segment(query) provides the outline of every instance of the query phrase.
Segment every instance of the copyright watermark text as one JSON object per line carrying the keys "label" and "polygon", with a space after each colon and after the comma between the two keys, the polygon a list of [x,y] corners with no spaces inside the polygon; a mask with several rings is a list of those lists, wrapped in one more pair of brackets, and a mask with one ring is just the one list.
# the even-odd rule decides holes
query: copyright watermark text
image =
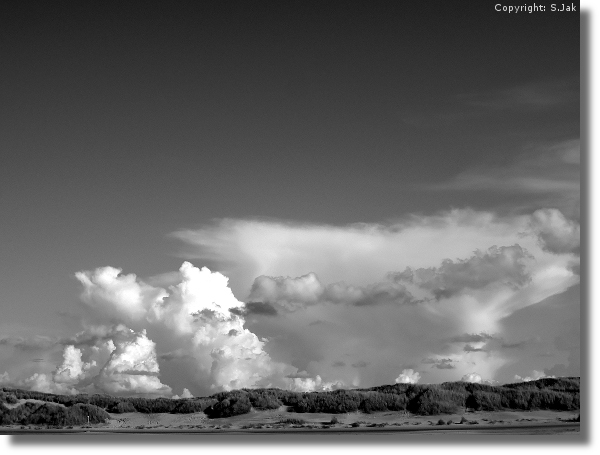
{"label": "copyright watermark text", "polygon": [[499,12],[503,12],[511,14],[524,13],[544,12],[548,11],[553,12],[577,12],[578,5],[573,3],[569,4],[562,3],[558,4],[544,5],[534,3],[534,4],[511,5],[507,5],[500,3],[494,4],[494,9]]}

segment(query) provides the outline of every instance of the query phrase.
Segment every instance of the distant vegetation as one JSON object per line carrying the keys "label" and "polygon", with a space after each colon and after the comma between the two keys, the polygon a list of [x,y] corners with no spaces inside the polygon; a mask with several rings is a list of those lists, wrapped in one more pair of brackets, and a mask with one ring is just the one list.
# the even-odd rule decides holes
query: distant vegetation
{"label": "distant vegetation", "polygon": [[[19,424],[78,425],[87,423],[88,415],[91,423],[99,423],[110,417],[108,413],[140,412],[145,413],[185,413],[204,412],[210,418],[223,418],[248,413],[253,408],[259,410],[276,409],[283,405],[298,413],[327,413],[336,414],[359,411],[370,413],[378,411],[404,411],[420,415],[432,415],[449,414],[466,409],[489,411],[508,409],[519,410],[533,410],[540,409],[574,411],[580,408],[580,383],[579,378],[546,378],[535,381],[495,386],[462,382],[452,382],[434,385],[402,384],[387,385],[365,389],[343,390],[301,393],[278,389],[245,389],[218,393],[209,397],[181,399],[130,397],[116,397],[98,394],[60,395],[0,387],[0,425]],[[29,402],[16,406],[20,399],[36,399],[45,403]]]}
{"label": "distant vegetation", "polygon": [[93,405],[78,403],[70,407],[66,407],[46,402],[41,404],[33,402],[28,402],[8,410],[4,405],[0,405],[0,425],[10,425],[14,424],[27,425],[36,425],[40,424],[58,426],[92,424],[105,422],[110,416],[105,410]]}

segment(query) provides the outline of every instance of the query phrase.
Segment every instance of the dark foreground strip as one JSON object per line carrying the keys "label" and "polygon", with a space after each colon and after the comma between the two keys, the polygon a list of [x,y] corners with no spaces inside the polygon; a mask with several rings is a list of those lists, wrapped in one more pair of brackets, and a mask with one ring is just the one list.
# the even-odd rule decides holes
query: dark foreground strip
{"label": "dark foreground strip", "polygon": [[506,432],[513,434],[539,434],[539,430],[558,430],[557,433],[580,432],[580,423],[552,423],[548,424],[498,425],[441,426],[437,428],[433,426],[414,428],[390,427],[369,427],[347,428],[313,429],[304,428],[286,429],[217,430],[207,429],[149,429],[145,430],[127,429],[115,429],[111,430],[101,429],[96,430],[82,429],[63,430],[57,429],[24,430],[20,429],[0,429],[0,434],[13,435],[58,434],[94,435],[101,434],[158,434],[165,435],[172,434],[223,435],[276,434],[316,434],[367,433],[421,433],[426,432],[434,434],[451,432],[496,434]]}

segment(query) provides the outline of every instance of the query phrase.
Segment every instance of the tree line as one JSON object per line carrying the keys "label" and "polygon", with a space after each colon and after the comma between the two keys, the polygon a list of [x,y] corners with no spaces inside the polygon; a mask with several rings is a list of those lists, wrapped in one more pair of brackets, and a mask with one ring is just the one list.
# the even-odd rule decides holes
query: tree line
{"label": "tree line", "polygon": [[45,425],[60,426],[92,424],[104,422],[111,417],[104,409],[94,405],[78,403],[70,407],[67,407],[52,403],[46,402],[42,403],[32,402],[27,402],[13,408],[7,408],[4,404],[0,404],[0,425],[12,425],[16,424],[25,425]]}
{"label": "tree line", "polygon": [[[579,378],[546,378],[535,381],[497,386],[460,382],[453,382],[431,385],[421,384],[398,384],[351,390],[342,389],[324,392],[297,392],[272,388],[260,389],[244,389],[217,393],[209,397],[180,399],[133,397],[117,397],[100,394],[61,395],[7,388],[0,389],[0,414],[2,421],[24,422],[32,419],[38,421],[44,416],[50,421],[73,421],[78,419],[82,409],[90,410],[101,419],[108,418],[108,413],[140,412],[145,413],[188,413],[203,412],[210,418],[221,418],[248,413],[252,408],[260,410],[275,409],[284,406],[297,413],[343,413],[361,411],[367,413],[382,411],[405,411],[420,415],[452,414],[462,409],[490,411],[507,409],[524,410],[542,409],[557,410],[578,410],[580,405],[580,391]],[[17,406],[4,406],[18,403],[20,399],[34,399],[46,402],[46,407],[34,406],[32,402]]]}

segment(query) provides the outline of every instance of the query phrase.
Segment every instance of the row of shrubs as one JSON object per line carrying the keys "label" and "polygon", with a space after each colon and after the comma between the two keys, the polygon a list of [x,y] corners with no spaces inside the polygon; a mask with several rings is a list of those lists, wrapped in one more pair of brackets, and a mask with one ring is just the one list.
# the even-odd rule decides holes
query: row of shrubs
{"label": "row of shrubs", "polygon": [[0,393],[0,403],[6,403],[10,404],[18,402],[18,399],[33,399],[62,405],[68,408],[78,404],[89,404],[103,409],[108,412],[113,413],[139,412],[144,413],[173,413],[180,414],[202,412],[209,406],[218,401],[213,398],[173,399],[165,398],[119,397],[101,394],[94,394],[62,395],[17,389],[1,388]]}
{"label": "row of shrubs", "polygon": [[[101,394],[89,395],[84,394],[69,396],[14,389],[0,389],[0,403],[14,403],[21,399],[34,399],[61,404],[68,409],[78,405],[88,405],[112,413],[138,412],[147,413],[184,413],[205,412],[209,418],[224,418],[247,413],[252,409],[276,409],[284,404],[297,413],[343,413],[361,411],[367,413],[382,411],[406,411],[414,414],[425,415],[451,414],[462,408],[489,411],[508,409],[530,410],[534,409],[579,410],[579,378],[545,378],[537,381],[496,386],[459,382],[454,382],[435,385],[395,384],[364,389],[301,393],[278,389],[246,389],[222,392],[203,398],[181,399],[130,397],[115,397]],[[14,412],[3,406],[3,416]]]}
{"label": "row of shrubs", "polygon": [[579,378],[565,378],[561,379],[545,378],[543,380],[499,386],[458,382],[430,385],[399,384],[368,389],[346,390],[338,390],[327,392],[296,393],[277,389],[244,390],[221,393],[213,396],[218,402],[205,410],[209,418],[226,417],[242,414],[250,411],[251,407],[261,409],[257,404],[257,396],[261,397],[262,402],[269,403],[271,407],[262,407],[268,410],[283,404],[300,413],[343,413],[361,411],[367,413],[382,411],[405,411],[420,415],[452,414],[461,409],[468,408],[475,410],[492,411],[507,409],[528,410],[538,409],[561,410],[576,410],[580,408]]}
{"label": "row of shrubs", "polygon": [[48,403],[28,402],[10,409],[3,404],[0,404],[0,425],[38,425],[40,424],[58,426],[77,425],[81,425],[89,423],[102,423],[111,417],[105,410],[97,406],[79,403],[69,407]]}

